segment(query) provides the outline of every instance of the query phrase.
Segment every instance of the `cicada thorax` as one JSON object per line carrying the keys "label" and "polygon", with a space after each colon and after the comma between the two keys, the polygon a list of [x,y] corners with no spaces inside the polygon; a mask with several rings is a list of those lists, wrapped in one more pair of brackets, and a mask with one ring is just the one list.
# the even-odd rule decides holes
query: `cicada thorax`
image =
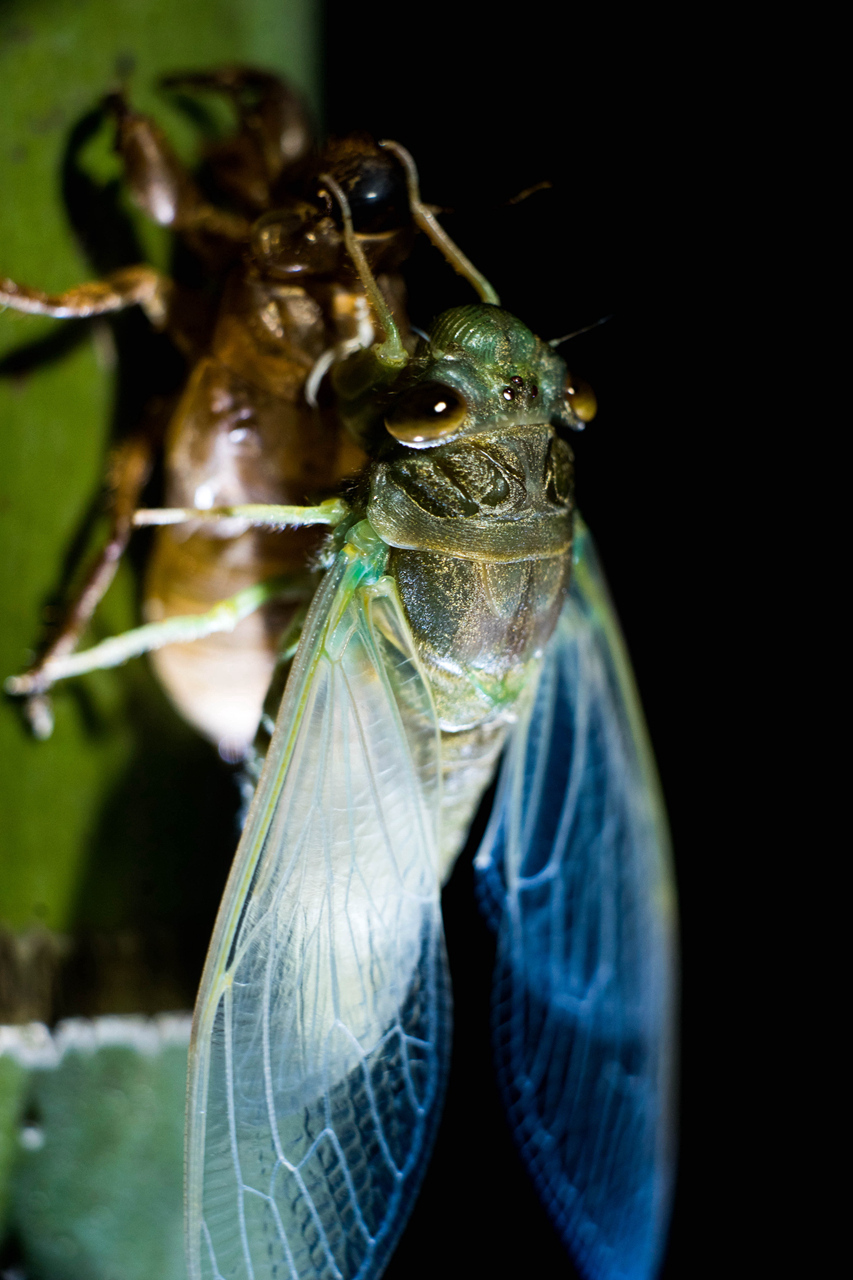
{"label": "cicada thorax", "polygon": [[[336,493],[343,478],[362,468],[367,456],[358,443],[342,432],[333,399],[310,385],[311,376],[336,354],[368,345],[375,337],[369,307],[334,219],[314,180],[309,173],[298,192],[256,222],[243,262],[232,273],[223,296],[209,353],[197,363],[173,418],[166,443],[166,504],[196,508],[253,503],[304,504]],[[161,650],[152,657],[159,677],[182,714],[228,755],[240,756],[254,736],[282,634],[299,603],[270,603],[230,632]],[[323,540],[323,532],[307,529],[269,533],[229,523],[166,528],[158,534],[147,578],[145,611],[150,620],[204,611],[243,588],[279,575],[304,573]],[[399,266],[411,247],[410,220],[395,209],[394,161],[366,139],[336,142],[314,162],[314,172],[336,165],[355,197],[366,187],[358,236],[398,324],[408,333]]]}
{"label": "cicada thorax", "polygon": [[535,671],[562,609],[569,583],[573,524],[573,462],[570,448],[554,428],[566,413],[566,369],[559,357],[512,316],[493,305],[458,308],[441,316],[383,405],[380,398],[374,422],[361,421],[368,437],[383,429],[385,436],[370,472],[366,516],[389,547],[388,572],[393,576],[429,682],[442,737],[442,869],[445,876],[464,842],[479,800],[492,778],[508,728],[518,714],[519,698],[533,692]]}

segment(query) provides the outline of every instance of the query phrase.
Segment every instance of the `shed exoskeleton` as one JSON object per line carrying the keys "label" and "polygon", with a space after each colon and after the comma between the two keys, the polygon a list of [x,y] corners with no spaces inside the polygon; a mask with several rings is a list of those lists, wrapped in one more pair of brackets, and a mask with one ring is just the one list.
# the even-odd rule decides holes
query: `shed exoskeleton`
{"label": "shed exoskeleton", "polygon": [[[199,510],[244,504],[301,504],[326,498],[365,460],[357,445],[341,435],[333,407],[318,389],[332,358],[374,340],[370,311],[344,245],[332,202],[319,191],[318,172],[335,173],[353,203],[360,242],[401,325],[406,326],[399,266],[410,250],[412,231],[399,164],[362,134],[331,141],[317,153],[309,121],[297,96],[275,76],[249,68],[227,67],[213,72],[168,76],[163,85],[170,90],[225,93],[237,106],[240,130],[210,151],[206,164],[224,205],[211,204],[152,120],[131,110],[120,93],[107,99],[131,196],[147,215],[178,233],[203,267],[207,289],[189,288],[142,264],[55,296],[0,279],[0,303],[25,312],[63,317],[97,316],[140,304],[156,328],[165,329],[189,360],[189,377],[167,427],[165,442],[165,504]],[[228,631],[216,630],[189,645],[178,642],[152,652],[154,667],[179,711],[230,759],[241,757],[254,736],[281,636],[299,604],[309,599],[315,580],[307,570],[318,544],[317,531],[302,528],[283,537],[235,520],[215,523],[200,520],[158,530],[146,577],[144,611],[150,623],[205,613],[218,602],[268,579],[282,579],[278,593]],[[32,726],[43,736],[51,731],[48,689],[60,677],[124,550],[159,441],[153,422],[120,444],[111,467],[111,530],[108,542],[35,667],[7,687],[27,697]]]}

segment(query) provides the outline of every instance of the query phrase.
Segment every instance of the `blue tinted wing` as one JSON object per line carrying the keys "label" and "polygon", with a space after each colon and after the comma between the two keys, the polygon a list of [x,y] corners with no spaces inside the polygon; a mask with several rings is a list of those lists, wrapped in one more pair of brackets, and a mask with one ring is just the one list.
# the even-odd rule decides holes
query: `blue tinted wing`
{"label": "blue tinted wing", "polygon": [[537,688],[517,725],[507,750],[493,816],[476,861],[484,907],[492,916],[501,902],[493,1012],[497,1069],[511,1125],[541,1198],[582,1273],[591,1280],[648,1280],[656,1274],[667,1226],[673,1169],[672,1068],[675,979],[675,906],[666,822],[654,763],[624,645],[588,533],[578,521],[573,586],[546,654]]}
{"label": "blue tinted wing", "polygon": [[437,1121],[447,1057],[445,978],[436,847],[439,773],[438,725],[393,581],[381,576],[386,550],[373,534],[373,547],[345,546],[312,605],[219,915],[199,994],[191,1043],[187,1135],[187,1220],[189,1272],[192,1280],[370,1280],[379,1276],[406,1220],[425,1167]]}

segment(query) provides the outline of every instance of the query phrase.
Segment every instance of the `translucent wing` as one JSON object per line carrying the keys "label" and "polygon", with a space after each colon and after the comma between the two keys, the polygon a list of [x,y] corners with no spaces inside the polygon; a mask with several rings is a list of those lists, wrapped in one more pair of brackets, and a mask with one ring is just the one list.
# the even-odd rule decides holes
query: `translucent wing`
{"label": "translucent wing", "polygon": [[544,661],[538,686],[514,732],[504,764],[493,817],[476,860],[486,910],[494,918],[501,903],[493,1014],[498,1074],[513,1130],[539,1193],[582,1273],[591,1280],[649,1280],[656,1272],[668,1216],[673,1161],[671,1116],[675,930],[667,828],[654,763],[624,646],[588,532],[578,528],[572,589]]}
{"label": "translucent wing", "polygon": [[309,1280],[378,1276],[403,1227],[429,1154],[445,1077],[447,1005],[436,854],[439,773],[437,723],[392,580],[381,577],[386,550],[366,523],[356,527],[312,605],[263,772],[231,873],[204,974],[194,1024],[188,1103],[187,1182],[188,1257],[191,1280]]}

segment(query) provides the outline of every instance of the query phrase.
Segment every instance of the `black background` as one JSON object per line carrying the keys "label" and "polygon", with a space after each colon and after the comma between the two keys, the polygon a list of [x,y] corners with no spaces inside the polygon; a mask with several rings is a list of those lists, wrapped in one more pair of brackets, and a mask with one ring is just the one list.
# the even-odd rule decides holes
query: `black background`
{"label": "black background", "polygon": [[[596,539],[629,645],[661,773],[672,829],[680,897],[683,963],[681,1153],[671,1239],[663,1273],[666,1280],[704,1274],[712,1256],[736,1260],[734,1183],[747,1132],[732,1120],[744,1062],[731,906],[737,901],[740,853],[735,808],[745,708],[730,682],[731,651],[744,636],[731,591],[737,510],[738,448],[727,393],[729,339],[709,314],[722,260],[714,85],[703,76],[699,30],[679,33],[608,5],[517,4],[510,18],[491,6],[440,3],[418,8],[326,0],[326,125],[332,133],[359,127],[406,144],[420,166],[422,198],[443,208],[442,223],[497,289],[503,304],[548,339],[610,316],[611,320],[560,349],[573,373],[590,381],[599,397],[599,415],[575,444],[578,504]],[[573,1274],[515,1155],[492,1083],[488,1043],[490,939],[472,904],[470,858],[461,862],[444,897],[455,1001],[454,1057],[445,1119],[421,1196],[387,1278]],[[471,294],[428,246],[420,245],[409,273],[410,311],[420,326],[449,305],[472,300]],[[545,179],[553,188],[511,205],[511,197]]]}

